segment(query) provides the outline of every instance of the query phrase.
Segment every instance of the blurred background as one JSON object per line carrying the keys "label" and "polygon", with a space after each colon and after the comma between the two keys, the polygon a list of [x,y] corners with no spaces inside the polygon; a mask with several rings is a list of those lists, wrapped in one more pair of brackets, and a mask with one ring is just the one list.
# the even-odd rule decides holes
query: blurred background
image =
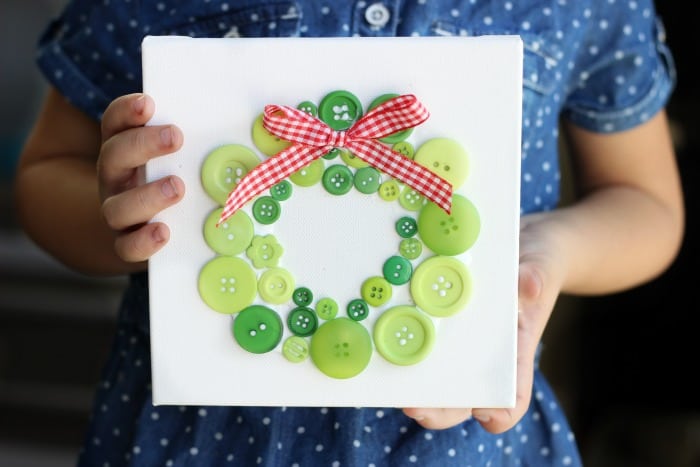
{"label": "blurred background", "polygon": [[[678,0],[657,2],[677,65],[679,82],[669,107],[687,204],[688,226],[681,254],[665,275],[642,287],[612,296],[592,299],[562,297],[545,334],[542,366],[566,410],[582,450],[585,465],[592,467],[700,467],[700,391],[696,381],[699,355],[696,323],[700,305],[695,289],[700,261],[698,246],[700,163],[699,91],[691,68],[699,56],[687,5]],[[34,48],[41,30],[60,9],[66,0],[1,0],[0,5],[0,205],[0,467],[61,467],[74,465],[89,415],[92,394],[111,343],[118,303],[125,279],[94,279],[71,272],[33,245],[21,232],[13,211],[12,178],[18,153],[41,103],[46,86],[34,63]]]}

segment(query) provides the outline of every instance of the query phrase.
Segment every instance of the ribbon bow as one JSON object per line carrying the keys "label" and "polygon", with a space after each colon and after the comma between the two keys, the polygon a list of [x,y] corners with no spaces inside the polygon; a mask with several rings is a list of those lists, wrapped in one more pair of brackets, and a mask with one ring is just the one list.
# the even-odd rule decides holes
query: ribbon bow
{"label": "ribbon bow", "polygon": [[265,105],[263,116],[263,126],[271,133],[294,144],[257,166],[242,179],[229,195],[217,225],[223,222],[255,196],[296,172],[336,147],[349,149],[353,154],[381,171],[409,186],[449,213],[451,208],[452,188],[450,183],[421,165],[392,150],[377,139],[417,126],[429,118],[429,111],[412,95],[402,95],[386,101],[367,113],[350,128],[343,131],[334,130],[320,120],[301,110],[292,107],[276,105]]}

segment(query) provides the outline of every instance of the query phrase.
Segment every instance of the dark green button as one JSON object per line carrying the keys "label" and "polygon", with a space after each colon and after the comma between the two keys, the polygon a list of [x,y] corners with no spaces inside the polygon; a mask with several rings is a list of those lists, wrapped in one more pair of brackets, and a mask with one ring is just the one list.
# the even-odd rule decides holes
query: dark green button
{"label": "dark green button", "polygon": [[251,305],[240,312],[233,321],[233,330],[234,338],[243,349],[253,353],[259,354],[268,352],[275,348],[281,340],[283,327],[281,320],[277,313],[269,308],[261,305]]}
{"label": "dark green button", "polygon": [[362,115],[362,105],[358,98],[350,92],[342,90],[337,90],[326,95],[321,102],[318,110],[320,119],[325,122],[328,126],[335,130],[345,130],[351,127]]}
{"label": "dark green button", "polygon": [[[380,141],[391,144],[399,142],[404,140],[410,136],[413,130],[412,127],[404,130],[397,132],[382,138],[380,138]],[[373,109],[392,98],[400,96],[398,94],[392,93],[388,93],[379,96],[372,101],[368,109],[368,111]]]}
{"label": "dark green button", "polygon": [[335,164],[327,168],[324,173],[322,179],[322,183],[326,191],[331,194],[339,196],[348,193],[353,186],[353,173],[347,166],[340,164]]}
{"label": "dark green button", "polygon": [[253,216],[256,220],[258,222],[265,225],[274,223],[279,217],[281,213],[281,207],[278,201],[276,201],[272,196],[261,196],[255,200],[252,209]]}
{"label": "dark green button", "polygon": [[354,177],[354,187],[360,192],[364,194],[371,194],[377,192],[381,183],[381,176],[379,171],[372,167],[365,167],[357,170]]}
{"label": "dark green button", "polygon": [[395,229],[398,234],[403,238],[408,238],[412,237],[417,233],[418,229],[417,223],[415,219],[408,216],[404,216],[399,219],[395,224]]}
{"label": "dark green button", "polygon": [[385,279],[392,284],[397,285],[401,285],[409,282],[413,270],[411,262],[405,258],[400,256],[392,256],[383,264],[383,274]]}
{"label": "dark green button", "polygon": [[311,308],[305,307],[297,307],[290,312],[287,319],[287,324],[291,332],[297,336],[306,337],[311,335],[316,331],[318,324],[318,320],[315,313]]}
{"label": "dark green button", "polygon": [[348,303],[346,311],[348,315],[351,319],[355,321],[359,321],[363,320],[368,317],[369,313],[369,306],[364,300],[360,299],[353,299]]}
{"label": "dark green button", "polygon": [[290,182],[286,180],[282,180],[282,181],[270,188],[270,195],[274,200],[279,201],[284,201],[290,198],[292,194],[293,190],[293,186]]}
{"label": "dark green button", "polygon": [[292,296],[293,302],[297,305],[303,307],[307,306],[311,304],[313,300],[313,294],[311,290],[305,287],[300,287],[295,289]]}

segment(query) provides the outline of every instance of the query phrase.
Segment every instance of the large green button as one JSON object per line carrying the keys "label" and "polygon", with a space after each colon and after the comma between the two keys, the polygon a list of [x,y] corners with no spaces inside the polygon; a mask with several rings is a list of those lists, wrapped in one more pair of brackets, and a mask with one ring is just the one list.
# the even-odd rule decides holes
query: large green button
{"label": "large green button", "polygon": [[370,361],[372,353],[372,347],[371,338],[364,326],[347,318],[336,318],[321,325],[311,339],[310,346],[310,355],[313,362],[320,371],[330,377],[341,379],[350,378],[359,374],[366,368]]}
{"label": "large green button", "polygon": [[413,270],[411,262],[405,258],[400,256],[392,256],[383,264],[383,274],[385,279],[390,283],[396,285],[401,285],[409,282],[412,275]]}
{"label": "large green button", "polygon": [[198,280],[198,290],[202,299],[209,307],[218,312],[231,314],[238,312],[253,302],[256,292],[256,277],[254,271],[244,260],[235,257],[221,256],[213,259],[206,263],[200,272]]}
{"label": "large green button", "polygon": [[266,302],[272,304],[281,304],[286,302],[291,298],[295,286],[295,282],[291,273],[287,270],[282,268],[275,267],[265,271],[260,277],[258,281],[258,292],[261,298]]}
{"label": "large green button", "polygon": [[306,339],[298,336],[290,336],[285,341],[282,348],[283,356],[289,361],[293,363],[298,363],[304,361],[309,355],[309,345]]}
{"label": "large green button", "polygon": [[437,317],[447,317],[460,311],[467,303],[471,294],[471,278],[465,266],[459,261],[451,257],[439,256],[434,256],[421,263],[415,270],[410,286],[411,295],[417,306],[426,312]]}
{"label": "large green button", "polygon": [[418,216],[418,232],[425,245],[437,254],[451,256],[457,255],[464,252],[474,244],[480,232],[480,218],[475,206],[466,198],[457,194],[453,194],[451,214],[449,214],[433,203],[427,203],[421,210]]}
{"label": "large green button", "polygon": [[382,277],[378,276],[368,278],[364,281],[361,287],[361,296],[368,304],[374,307],[378,307],[388,302],[392,295],[392,288],[390,283]]}
{"label": "large green button", "polygon": [[263,125],[263,116],[261,113],[254,122],[252,130],[252,140],[256,147],[264,154],[268,156],[273,156],[292,145],[292,143],[270,133]]}
{"label": "large green button", "polygon": [[341,90],[337,90],[326,95],[321,101],[319,105],[318,111],[320,119],[325,122],[328,126],[335,130],[345,130],[351,127],[362,115],[362,105],[358,98],[353,94],[347,91]]}
{"label": "large green button", "polygon": [[315,313],[311,308],[305,307],[297,307],[290,312],[287,319],[287,324],[291,332],[297,336],[306,337],[311,335],[316,331],[318,324],[318,320]]}
{"label": "large green button", "polygon": [[338,196],[348,193],[353,186],[353,173],[347,166],[340,164],[335,164],[327,168],[324,173],[322,179],[322,183],[325,190],[330,194]]}
{"label": "large green button", "polygon": [[[380,141],[391,144],[399,142],[404,140],[410,136],[413,130],[412,127],[392,134],[382,138],[380,138]],[[398,94],[392,93],[388,93],[379,96],[373,100],[368,108],[368,111],[373,109],[392,98],[400,96]]]}
{"label": "large green button", "polygon": [[304,187],[309,187],[319,182],[323,176],[324,170],[324,160],[321,158],[315,160],[305,167],[290,175],[289,179],[296,185]]}
{"label": "large green button", "polygon": [[381,182],[381,176],[379,171],[372,167],[365,167],[357,170],[354,177],[354,187],[360,192],[364,194],[371,194],[377,192]]}
{"label": "large green button", "polygon": [[242,145],[233,144],[219,147],[209,154],[202,165],[200,176],[204,190],[213,200],[223,206],[229,194],[246,174],[258,165],[260,161],[254,152],[247,147]]}
{"label": "large green button", "polygon": [[281,340],[283,332],[282,323],[280,318],[276,312],[262,305],[252,305],[239,313],[234,320],[233,325],[233,330],[234,338],[242,348],[250,352],[258,354],[269,352],[275,348]]}
{"label": "large green button", "polygon": [[233,256],[243,252],[249,245],[253,237],[254,229],[252,221],[248,215],[242,210],[237,211],[217,227],[223,208],[216,208],[208,216],[205,222],[203,230],[203,234],[205,241],[210,248],[221,255]]}
{"label": "large green button", "polygon": [[278,201],[271,196],[259,196],[254,202],[252,209],[253,216],[257,222],[264,225],[271,224],[275,222],[281,215],[281,207]]}
{"label": "large green button", "polygon": [[413,307],[407,306],[396,306],[385,311],[376,322],[373,331],[374,340],[377,350],[387,361],[399,365],[413,365],[425,359],[432,349],[435,341],[436,332],[432,320],[425,314]]}
{"label": "large green button", "polygon": [[415,162],[419,163],[452,184],[453,189],[457,189],[463,184],[467,177],[469,172],[469,163],[467,154],[460,144],[453,140],[446,138],[434,138],[424,143],[418,148],[414,157]]}

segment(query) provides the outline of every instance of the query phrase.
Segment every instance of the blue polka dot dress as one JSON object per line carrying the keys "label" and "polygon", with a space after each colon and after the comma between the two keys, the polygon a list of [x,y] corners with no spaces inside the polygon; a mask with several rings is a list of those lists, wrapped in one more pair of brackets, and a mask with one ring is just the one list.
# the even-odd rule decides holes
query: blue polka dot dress
{"label": "blue polka dot dress", "polygon": [[[663,30],[650,0],[536,0],[532,1],[438,0],[323,1],[219,0],[75,0],[48,26],[39,43],[38,64],[48,80],[76,106],[98,120],[112,98],[141,89],[140,44],[143,36],[173,34],[197,37],[316,36],[398,36],[519,34],[524,42],[521,213],[554,209],[559,201],[558,126],[561,117],[594,132],[613,132],[628,129],[649,119],[665,105],[675,81],[672,58],[663,41]],[[532,401],[527,413],[514,428],[500,435],[488,434],[472,419],[448,430],[426,430],[394,408],[183,407],[151,405],[147,278],[145,273],[133,275],[122,302],[113,348],[96,392],[93,414],[78,465],[83,466],[386,466],[581,466],[576,442],[557,399],[539,370],[535,371]]]}

